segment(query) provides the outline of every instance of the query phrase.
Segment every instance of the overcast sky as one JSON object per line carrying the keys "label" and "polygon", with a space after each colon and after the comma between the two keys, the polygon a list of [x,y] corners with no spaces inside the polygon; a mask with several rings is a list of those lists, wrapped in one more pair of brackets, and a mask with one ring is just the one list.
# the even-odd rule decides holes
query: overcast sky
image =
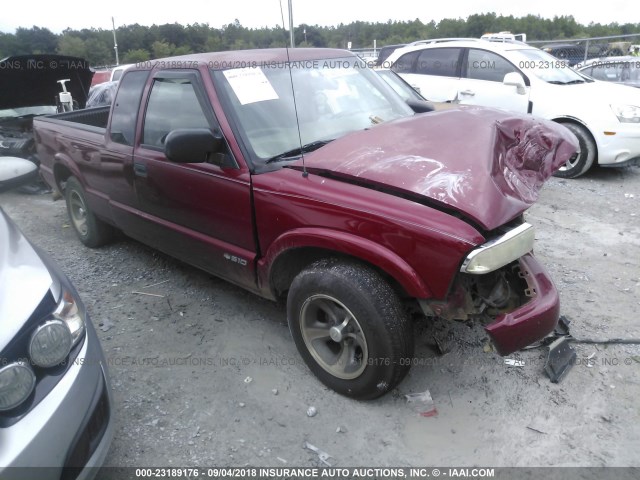
{"label": "overcast sky", "polygon": [[[14,8],[5,8],[0,23],[0,31],[13,33],[17,27],[45,27],[58,34],[67,27],[74,29],[91,28],[111,29],[111,16],[115,17],[116,26],[138,23],[144,25],[171,23],[177,22],[182,24],[207,23],[213,27],[220,27],[238,19],[243,26],[255,28],[259,27],[281,25],[279,0],[182,0],[175,2],[162,1],[153,3],[128,0],[109,0],[102,2],[82,0],[33,0],[21,4],[14,1]],[[640,23],[640,7],[637,0],[608,0],[604,2],[581,0],[545,0],[527,1],[501,0],[455,0],[451,1],[399,0],[376,2],[369,0],[293,0],[294,24],[336,25],[358,20],[374,22],[391,20],[404,21],[418,18],[425,23],[433,20],[437,22],[444,18],[467,18],[470,14],[492,12],[504,15],[524,16],[530,14],[551,18],[556,15],[572,15],[580,23]],[[282,0],[286,23],[288,0]]]}

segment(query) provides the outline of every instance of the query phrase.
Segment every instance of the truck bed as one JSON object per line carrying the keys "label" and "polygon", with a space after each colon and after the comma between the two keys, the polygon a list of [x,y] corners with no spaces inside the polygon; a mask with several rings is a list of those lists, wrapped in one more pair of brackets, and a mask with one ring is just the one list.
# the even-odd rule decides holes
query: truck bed
{"label": "truck bed", "polygon": [[104,134],[108,123],[110,106],[104,106],[61,113],[57,114],[38,117],[38,121],[47,122],[55,122],[53,123],[63,122],[74,128],[86,130],[98,133]]}

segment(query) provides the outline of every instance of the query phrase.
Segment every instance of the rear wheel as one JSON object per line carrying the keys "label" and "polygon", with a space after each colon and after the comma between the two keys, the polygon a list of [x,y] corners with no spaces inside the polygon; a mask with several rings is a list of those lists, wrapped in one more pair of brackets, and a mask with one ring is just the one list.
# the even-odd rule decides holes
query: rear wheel
{"label": "rear wheel", "polygon": [[85,192],[76,177],[71,176],[67,179],[65,188],[64,190],[69,217],[76,233],[82,243],[89,247],[97,247],[109,242],[113,236],[113,228],[96,217],[90,209],[86,200]]}
{"label": "rear wheel", "polygon": [[396,386],[408,372],[413,353],[413,341],[410,322],[397,295],[386,281],[374,270],[366,266],[334,260],[321,260],[302,272],[294,279],[289,292],[287,306],[289,327],[299,352],[311,370],[325,385],[339,393],[357,399],[372,399],[382,395]]}
{"label": "rear wheel", "polygon": [[580,176],[587,172],[593,164],[596,158],[597,148],[592,136],[585,127],[574,123],[562,123],[562,125],[571,130],[577,138],[579,143],[579,148],[577,153],[566,162],[553,176],[564,178],[575,178]]}

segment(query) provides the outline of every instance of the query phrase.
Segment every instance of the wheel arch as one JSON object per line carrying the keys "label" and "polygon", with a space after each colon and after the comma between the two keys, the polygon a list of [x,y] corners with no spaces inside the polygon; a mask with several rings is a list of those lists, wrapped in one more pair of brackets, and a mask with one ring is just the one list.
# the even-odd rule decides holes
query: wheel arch
{"label": "wheel arch", "polygon": [[69,177],[74,176],[81,182],[79,171],[72,161],[71,161],[65,156],[61,154],[56,154],[53,169],[54,180],[57,188],[61,192],[64,190],[63,185],[68,179]]}
{"label": "wheel arch", "polygon": [[559,116],[552,119],[555,123],[564,124],[571,123],[579,126],[585,129],[590,136],[596,148],[594,161],[594,165],[598,163],[598,144],[596,138],[591,131],[591,129],[581,120],[575,117],[570,116],[566,115],[567,116]]}
{"label": "wheel arch", "polygon": [[274,242],[263,259],[258,262],[258,273],[262,285],[268,286],[274,298],[283,298],[296,275],[314,262],[322,258],[337,257],[362,263],[373,268],[385,278],[399,295],[405,297],[428,298],[433,297],[430,289],[411,266],[406,261],[390,250],[372,241],[348,233],[307,228],[284,234]]}

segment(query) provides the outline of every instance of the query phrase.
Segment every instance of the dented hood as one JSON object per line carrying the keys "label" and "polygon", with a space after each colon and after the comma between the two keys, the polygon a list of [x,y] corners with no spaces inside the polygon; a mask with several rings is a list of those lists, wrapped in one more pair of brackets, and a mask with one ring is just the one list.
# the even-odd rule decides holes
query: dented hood
{"label": "dented hood", "polygon": [[424,197],[435,206],[456,210],[488,231],[502,225],[516,217],[534,203],[544,182],[577,151],[578,144],[574,135],[564,127],[546,120],[478,107],[463,107],[444,111],[430,113],[380,125],[338,139],[305,157],[306,166],[312,173],[329,173],[334,177],[369,185],[393,193]]}

